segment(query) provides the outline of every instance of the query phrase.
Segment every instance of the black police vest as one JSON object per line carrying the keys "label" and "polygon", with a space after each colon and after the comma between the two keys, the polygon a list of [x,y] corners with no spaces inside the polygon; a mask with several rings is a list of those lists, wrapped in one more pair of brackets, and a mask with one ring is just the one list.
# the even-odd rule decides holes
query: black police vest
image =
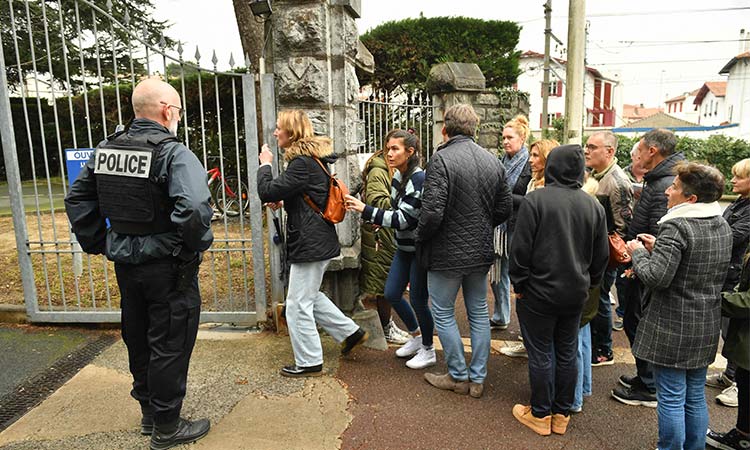
{"label": "black police vest", "polygon": [[164,144],[168,142],[178,142],[177,138],[170,134],[157,132],[139,136],[131,136],[124,131],[110,136],[104,143],[97,147],[94,157],[94,172],[97,184],[98,196],[101,214],[109,219],[111,227],[117,233],[132,235],[146,235],[166,232],[175,229],[170,218],[175,203],[169,198],[165,179],[159,179],[156,170],[158,156]]}

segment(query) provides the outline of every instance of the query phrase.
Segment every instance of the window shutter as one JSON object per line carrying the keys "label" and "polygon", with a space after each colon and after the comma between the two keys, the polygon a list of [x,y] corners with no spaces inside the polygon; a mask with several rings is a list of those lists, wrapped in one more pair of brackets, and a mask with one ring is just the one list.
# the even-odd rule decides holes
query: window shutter
{"label": "window shutter", "polygon": [[562,97],[563,84],[561,80],[558,80],[557,83],[557,95],[558,97]]}

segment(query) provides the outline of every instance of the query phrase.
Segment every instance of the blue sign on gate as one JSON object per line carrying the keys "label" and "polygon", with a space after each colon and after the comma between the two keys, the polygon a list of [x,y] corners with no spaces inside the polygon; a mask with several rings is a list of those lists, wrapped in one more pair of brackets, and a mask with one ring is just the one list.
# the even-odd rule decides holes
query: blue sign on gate
{"label": "blue sign on gate", "polygon": [[66,165],[68,176],[69,185],[71,186],[77,178],[83,167],[93,155],[96,150],[92,148],[82,148],[78,149],[65,149],[66,159]]}

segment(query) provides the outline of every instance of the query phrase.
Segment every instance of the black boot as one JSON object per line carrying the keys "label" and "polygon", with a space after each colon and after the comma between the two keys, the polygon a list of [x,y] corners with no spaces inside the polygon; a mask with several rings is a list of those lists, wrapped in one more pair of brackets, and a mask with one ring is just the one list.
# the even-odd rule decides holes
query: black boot
{"label": "black boot", "polygon": [[342,355],[346,355],[350,353],[354,348],[366,342],[369,336],[368,333],[361,328],[358,328],[353,334],[347,337],[341,345],[341,351]]}
{"label": "black boot", "polygon": [[149,405],[141,405],[142,415],[140,433],[143,435],[151,435],[153,431],[154,424],[153,420],[154,414],[153,408]]}
{"label": "black boot", "polygon": [[183,444],[194,442],[206,435],[210,429],[210,423],[208,419],[201,419],[194,422],[181,418],[175,422],[161,425],[155,424],[153,433],[151,436],[150,450],[165,450]]}

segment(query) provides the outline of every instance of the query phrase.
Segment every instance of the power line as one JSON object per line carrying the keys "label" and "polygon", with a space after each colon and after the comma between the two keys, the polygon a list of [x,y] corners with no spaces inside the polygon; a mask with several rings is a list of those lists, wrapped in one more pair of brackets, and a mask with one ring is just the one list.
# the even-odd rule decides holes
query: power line
{"label": "power line", "polygon": [[[613,17],[635,16],[652,15],[677,14],[705,13],[708,12],[719,12],[745,10],[750,10],[750,7],[730,7],[728,8],[711,8],[687,10],[668,10],[646,11],[640,11],[616,13],[608,13],[592,14],[585,16],[588,18]],[[544,17],[536,17],[536,18],[515,22],[519,24],[527,23],[544,20]],[[567,15],[565,16],[554,16],[555,19],[567,19]]]}
{"label": "power line", "polygon": [[592,63],[589,65],[596,67],[596,66],[613,65],[622,65],[645,64],[652,64],[675,63],[704,62],[713,61],[727,61],[732,58],[714,58],[712,59],[695,59],[673,60],[640,61],[614,62],[608,62]]}
{"label": "power line", "polygon": [[625,44],[626,45],[614,46],[606,46],[607,49],[625,49],[632,48],[655,47],[682,45],[693,45],[697,44],[700,45],[722,43],[727,43],[750,42],[750,39],[728,39],[724,40],[717,40],[669,41],[629,41],[625,40],[613,41],[604,41],[600,40],[594,42],[599,48],[606,49],[597,43],[614,42]]}

